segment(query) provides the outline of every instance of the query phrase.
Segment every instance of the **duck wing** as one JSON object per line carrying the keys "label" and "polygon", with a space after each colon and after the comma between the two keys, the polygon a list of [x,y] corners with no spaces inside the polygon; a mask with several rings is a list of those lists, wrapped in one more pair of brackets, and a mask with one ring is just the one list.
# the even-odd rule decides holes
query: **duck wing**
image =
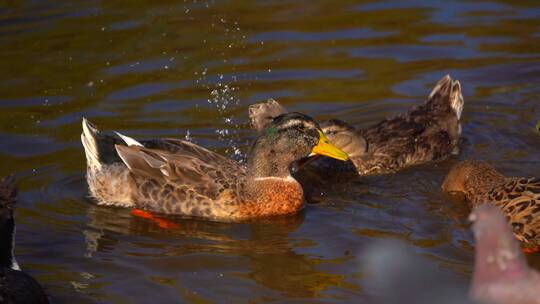
{"label": "duck wing", "polygon": [[525,242],[540,245],[540,178],[511,178],[508,182],[501,186],[497,187],[491,191],[488,196],[488,200],[493,202],[505,211],[513,227],[514,233],[519,240]]}
{"label": "duck wing", "polygon": [[189,156],[208,163],[220,164],[230,166],[238,166],[237,162],[191,142],[178,139],[167,138],[163,139],[146,140],[141,142],[145,148],[161,150],[174,154],[177,154],[185,157]]}
{"label": "duck wing", "polygon": [[[182,141],[176,141],[170,145],[177,144],[177,150],[173,153],[163,150],[151,149],[139,146],[127,146],[117,145],[116,149],[119,155],[128,168],[137,185],[136,200],[143,207],[156,211],[166,213],[193,215],[200,216],[197,206],[203,204],[215,204],[223,194],[227,194],[229,198],[239,196],[243,189],[246,172],[244,167],[215,153],[190,143]],[[181,147],[187,147],[184,151]]]}
{"label": "duck wing", "polygon": [[83,118],[83,131],[81,138],[85,151],[89,165],[93,165],[98,166],[119,163],[123,161],[118,154],[115,146],[139,146],[151,149],[172,153],[178,153],[184,155],[190,155],[197,158],[211,162],[226,162],[231,164],[235,162],[209,150],[190,142],[177,139],[154,139],[138,141],[130,137],[121,134],[117,132],[101,132],[89,121]]}
{"label": "duck wing", "polygon": [[459,81],[454,81],[448,74],[438,82],[424,104],[414,106],[405,114],[384,120],[374,126],[358,131],[365,138],[368,144],[368,152],[365,157],[365,171],[390,171],[411,165],[444,158],[455,150],[461,133],[460,118],[464,102]]}

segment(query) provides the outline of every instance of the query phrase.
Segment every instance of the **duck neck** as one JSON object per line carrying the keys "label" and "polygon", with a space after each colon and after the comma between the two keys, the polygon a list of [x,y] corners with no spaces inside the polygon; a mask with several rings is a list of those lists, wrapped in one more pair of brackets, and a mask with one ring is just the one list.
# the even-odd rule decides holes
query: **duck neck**
{"label": "duck neck", "polygon": [[292,179],[289,166],[294,160],[292,156],[287,153],[281,153],[277,151],[271,146],[263,140],[257,140],[252,148],[248,158],[248,178],[256,180],[272,178],[279,179]]}
{"label": "duck neck", "polygon": [[14,243],[15,225],[13,217],[4,217],[0,222],[0,237],[2,241],[2,245],[0,248],[0,267],[11,268],[16,270],[20,269],[15,259],[13,251],[14,247]]}
{"label": "duck neck", "polygon": [[[255,213],[259,216],[266,216],[288,214],[296,212],[303,207],[304,200],[302,187],[290,174],[289,167],[293,160],[290,153],[278,153],[268,145],[257,146],[257,141],[249,156],[247,181],[246,185],[245,200],[250,203],[249,212]],[[248,217],[251,215],[243,215]]]}

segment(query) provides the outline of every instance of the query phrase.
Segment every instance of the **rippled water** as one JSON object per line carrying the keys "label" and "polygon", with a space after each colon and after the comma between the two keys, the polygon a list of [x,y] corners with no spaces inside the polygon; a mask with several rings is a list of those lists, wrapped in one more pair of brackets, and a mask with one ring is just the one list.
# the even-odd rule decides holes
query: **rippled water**
{"label": "rippled water", "polygon": [[[173,1],[137,1],[136,5],[106,1],[9,1],[0,5],[0,137],[1,175],[16,172],[21,190],[18,208],[17,254],[20,265],[41,281],[54,303],[231,302],[367,302],[369,281],[358,257],[374,239],[403,239],[445,272],[457,275],[465,283],[469,280],[473,258],[472,239],[466,223],[467,208],[440,193],[439,186],[450,166],[460,159],[473,158],[488,160],[508,175],[539,176],[540,135],[533,128],[540,115],[540,4],[536,1],[351,1],[191,1],[177,3]],[[174,219],[181,227],[168,231],[146,220],[132,217],[127,210],[98,207],[86,198],[85,161],[79,138],[81,117],[88,117],[101,128],[121,131],[135,137],[189,137],[198,143],[240,160],[254,134],[246,126],[247,105],[273,96],[291,109],[306,112],[320,119],[337,116],[358,126],[367,126],[424,100],[434,83],[447,72],[462,82],[466,104],[463,115],[465,146],[461,155],[440,163],[420,166],[392,175],[370,177],[328,189],[299,215],[268,222],[236,224]]]}

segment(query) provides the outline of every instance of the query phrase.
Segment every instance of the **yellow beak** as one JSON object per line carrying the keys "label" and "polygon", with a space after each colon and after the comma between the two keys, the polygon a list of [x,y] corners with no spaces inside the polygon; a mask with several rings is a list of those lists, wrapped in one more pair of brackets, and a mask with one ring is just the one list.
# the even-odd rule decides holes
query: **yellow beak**
{"label": "yellow beak", "polygon": [[347,154],[329,142],[328,138],[324,134],[322,131],[318,130],[319,134],[319,141],[317,145],[312,149],[312,153],[310,156],[317,154],[322,155],[340,160],[345,161],[349,158]]}

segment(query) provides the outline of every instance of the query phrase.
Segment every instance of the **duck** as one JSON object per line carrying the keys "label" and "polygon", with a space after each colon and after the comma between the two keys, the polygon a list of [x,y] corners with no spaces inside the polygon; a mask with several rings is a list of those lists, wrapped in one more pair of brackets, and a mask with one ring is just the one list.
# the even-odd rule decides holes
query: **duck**
{"label": "duck", "polygon": [[49,303],[48,299],[41,285],[31,276],[22,270],[16,260],[14,254],[15,230],[14,209],[16,201],[17,188],[15,185],[15,180],[13,176],[8,176],[0,179],[0,230],[2,246],[0,246],[0,303],[13,303],[44,304]]}
{"label": "duck", "polygon": [[465,199],[473,208],[483,204],[491,204],[500,208],[505,214],[513,228],[513,232],[516,238],[525,244],[540,246],[540,178],[532,177],[506,177],[486,162],[475,160],[465,160],[452,167],[443,182],[442,188],[444,192],[464,195]]}
{"label": "duck", "polygon": [[177,215],[229,222],[296,213],[304,207],[303,187],[291,176],[290,167],[293,162],[315,155],[321,155],[343,161],[348,161],[348,155],[330,142],[317,122],[307,115],[294,112],[277,116],[260,132],[252,144],[245,165],[188,141],[173,139],[155,139],[140,141],[119,133],[102,133],[87,119],[83,118],[81,139],[87,160],[87,179],[90,195],[98,204],[131,208],[162,214]]}
{"label": "duck", "polygon": [[[464,104],[460,82],[447,75],[438,81],[425,102],[410,108],[408,112],[394,117],[385,119],[376,124],[364,129],[357,129],[348,123],[338,119],[333,119],[321,122],[321,128],[330,141],[349,155],[350,161],[359,175],[379,174],[395,172],[404,168],[433,161],[439,161],[459,152],[458,144],[462,131],[460,120]],[[259,103],[249,106],[249,116],[251,127],[257,130],[262,130],[276,116],[288,111],[273,98]]]}
{"label": "duck", "polygon": [[529,266],[520,248],[518,241],[513,236],[513,230],[506,218],[506,214],[499,208],[493,204],[483,204],[474,208],[468,219],[473,223],[472,228],[475,241],[475,261],[469,293],[471,299],[483,303],[503,303],[523,304],[540,303],[540,273]]}

